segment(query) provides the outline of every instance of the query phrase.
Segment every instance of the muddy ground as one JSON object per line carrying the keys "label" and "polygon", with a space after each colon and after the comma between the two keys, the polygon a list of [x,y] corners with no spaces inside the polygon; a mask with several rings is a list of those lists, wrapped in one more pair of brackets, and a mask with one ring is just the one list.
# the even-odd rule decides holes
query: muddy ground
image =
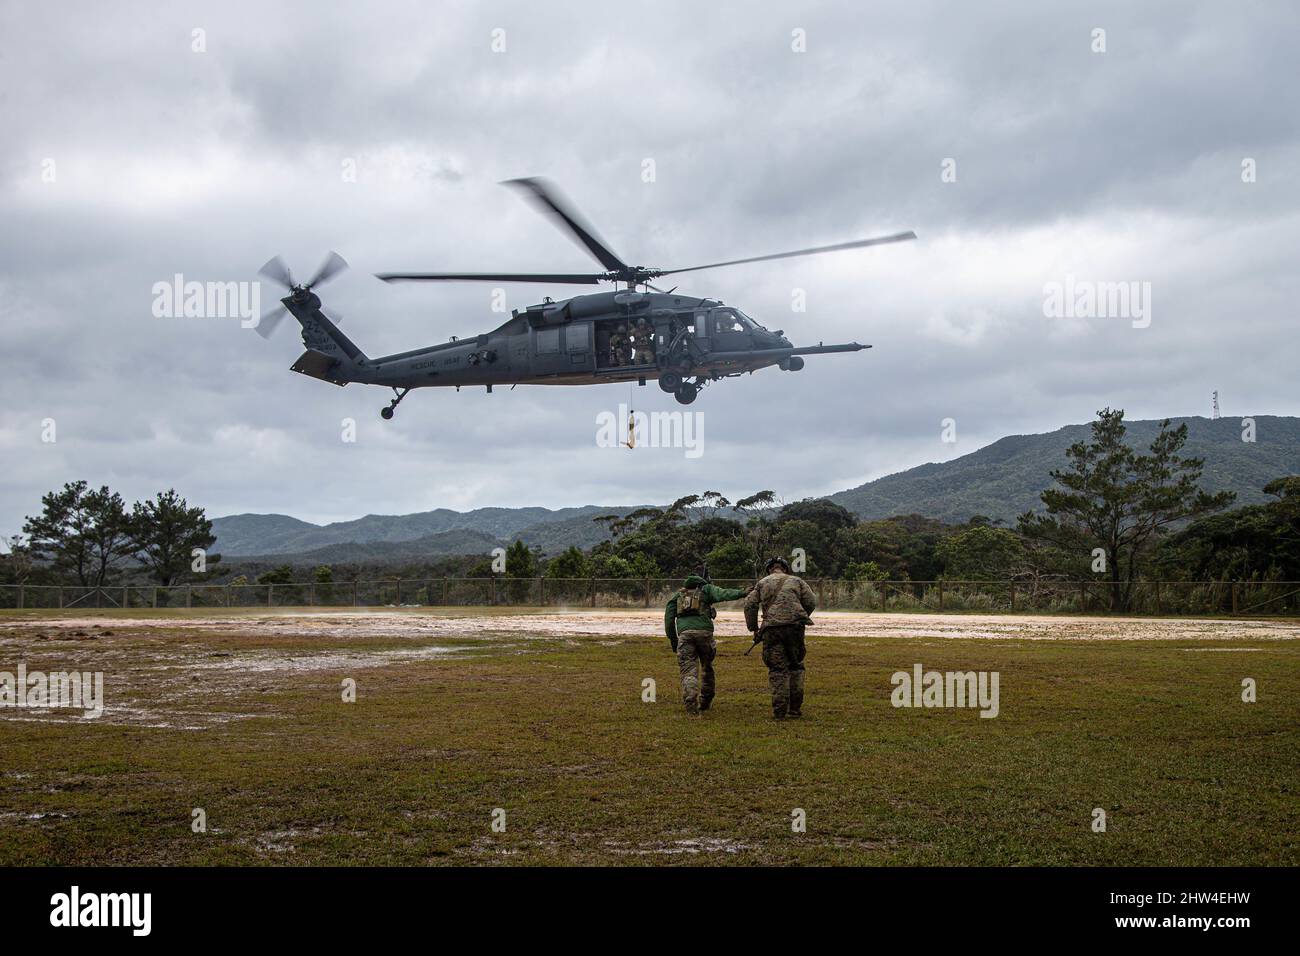
{"label": "muddy ground", "polygon": [[[704,718],[688,718],[678,701],[677,670],[657,611],[475,609],[316,611],[0,613],[0,671],[102,671],[106,709],[96,720],[66,709],[0,708],[0,864],[443,863],[740,863],[1059,864],[1294,863],[1300,860],[1300,622],[990,615],[819,613],[808,638],[809,694],[804,721],[777,724],[769,716],[767,674],[736,610],[722,611],[718,623],[719,700]],[[891,708],[891,673],[915,664],[1002,672],[1000,716],[989,721],[970,711]],[[1108,837],[1099,840],[1088,825],[1098,805],[1113,815]],[[791,837],[791,807],[808,812],[809,832]],[[1258,682],[1258,703],[1242,703],[1242,678]],[[490,813],[508,810],[508,832],[490,831]],[[189,819],[204,807],[210,829],[196,835]],[[356,682],[356,702],[340,698],[346,681]]]}
{"label": "muddy ground", "polygon": [[[372,637],[423,638],[443,636],[463,638],[491,635],[543,638],[662,635],[662,610],[577,610],[520,612],[516,609],[450,609],[237,611],[232,614],[121,612],[104,615],[21,617],[0,617],[0,641],[12,630],[15,635],[44,631],[52,638],[97,626],[134,631],[168,630],[258,636],[290,633],[330,638]],[[874,637],[1048,640],[1290,640],[1300,638],[1300,620],[1069,616],[1049,615],[885,613],[819,611],[809,635]],[[716,624],[717,637],[746,637],[743,615],[737,610],[722,610]]]}

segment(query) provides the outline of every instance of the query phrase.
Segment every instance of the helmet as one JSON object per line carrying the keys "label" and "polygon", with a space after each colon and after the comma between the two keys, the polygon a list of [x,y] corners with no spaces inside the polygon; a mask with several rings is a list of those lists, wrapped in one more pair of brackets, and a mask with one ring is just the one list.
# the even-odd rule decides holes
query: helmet
{"label": "helmet", "polygon": [[786,573],[792,573],[791,567],[788,561],[782,556],[774,556],[768,560],[765,566],[765,571],[770,573],[776,565],[783,568]]}

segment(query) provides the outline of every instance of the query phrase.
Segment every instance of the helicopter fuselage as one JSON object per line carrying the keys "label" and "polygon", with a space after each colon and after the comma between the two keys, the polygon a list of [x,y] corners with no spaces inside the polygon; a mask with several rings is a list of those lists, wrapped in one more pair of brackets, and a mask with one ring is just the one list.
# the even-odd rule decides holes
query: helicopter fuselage
{"label": "helicopter fuselage", "polygon": [[[862,349],[858,344],[796,348],[781,332],[769,331],[739,311],[719,301],[669,293],[644,293],[625,290],[584,295],[561,301],[548,301],[514,312],[511,318],[493,332],[405,352],[356,362],[345,380],[400,389],[528,384],[581,385],[659,379],[664,371],[708,381],[778,365],[793,371],[802,367],[801,355]],[[631,330],[639,345],[635,352],[615,344]]]}

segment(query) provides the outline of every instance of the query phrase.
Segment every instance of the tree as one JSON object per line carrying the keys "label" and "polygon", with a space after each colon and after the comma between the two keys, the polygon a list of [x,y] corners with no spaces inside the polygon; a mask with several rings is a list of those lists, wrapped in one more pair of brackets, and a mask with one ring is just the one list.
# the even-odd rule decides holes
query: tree
{"label": "tree", "polygon": [[268,585],[283,585],[293,583],[293,570],[291,565],[287,564],[283,564],[272,569],[260,575],[257,580],[257,584]]}
{"label": "tree", "polygon": [[25,584],[31,576],[33,568],[33,558],[25,536],[20,534],[11,536],[0,536],[0,542],[4,545],[5,553],[0,553],[0,581],[20,585]]}
{"label": "tree", "polygon": [[73,574],[82,586],[102,586],[115,567],[134,550],[131,535],[131,521],[121,497],[104,486],[97,491],[90,491],[86,481],[66,483],[62,490],[48,493],[42,497],[42,514],[25,519],[23,532],[29,540],[29,549],[34,558],[51,562],[56,571]]}
{"label": "tree", "polygon": [[[205,552],[217,540],[212,532],[212,522],[206,518],[204,509],[198,507],[190,508],[184,498],[172,489],[158,494],[155,498],[134,504],[131,522],[131,535],[136,556],[149,570],[152,576],[163,586],[173,586],[192,567],[195,548]],[[205,555],[205,564],[210,565],[220,561],[220,555]]]}
{"label": "tree", "polygon": [[1001,582],[1015,577],[1023,570],[1026,563],[1026,549],[1020,537],[1010,530],[976,524],[943,538],[936,547],[936,554],[943,563],[945,577],[956,580]]}
{"label": "tree", "polygon": [[1076,442],[1067,451],[1068,467],[1050,472],[1058,486],[1041,492],[1047,514],[1024,513],[1018,520],[1022,534],[1067,549],[1090,546],[1100,548],[1105,556],[1112,611],[1122,611],[1130,605],[1139,567],[1158,537],[1165,534],[1170,525],[1222,510],[1236,497],[1232,492],[1208,493],[1199,488],[1204,459],[1179,457],[1187,436],[1186,423],[1171,431],[1166,419],[1146,455],[1137,454],[1125,441],[1124,411],[1102,409],[1091,427],[1091,442]]}
{"label": "tree", "polygon": [[303,600],[303,588],[294,581],[294,572],[292,566],[287,563],[276,567],[260,575],[257,580],[259,585],[271,585],[280,586],[279,592],[272,588],[268,588],[268,598],[278,594],[280,604],[301,604]]}
{"label": "tree", "polygon": [[1251,505],[1203,518],[1170,538],[1160,549],[1159,560],[1166,572],[1183,573],[1193,578],[1234,579],[1242,580],[1274,578],[1300,581],[1300,476],[1292,475],[1269,482],[1263,490],[1277,499],[1260,505]]}
{"label": "tree", "polygon": [[588,559],[578,547],[571,545],[568,549],[548,562],[546,569],[546,577],[552,579],[579,579],[589,577]]}
{"label": "tree", "polygon": [[779,524],[796,520],[809,521],[831,533],[842,529],[854,527],[857,523],[857,519],[852,512],[828,499],[806,499],[784,506],[775,520]]}
{"label": "tree", "polygon": [[754,577],[759,577],[764,564],[771,555],[776,532],[774,517],[784,505],[771,490],[764,490],[737,501],[734,506],[735,511],[745,518],[744,537],[749,546]]}
{"label": "tree", "polygon": [[732,538],[716,547],[707,554],[706,561],[712,577],[721,580],[744,580],[751,579],[754,573],[752,549],[748,543],[739,538]]}
{"label": "tree", "polygon": [[329,565],[319,565],[313,569],[313,579],[318,588],[318,600],[325,605],[333,602],[333,568]]}
{"label": "tree", "polygon": [[505,558],[505,573],[508,577],[517,578],[529,578],[537,576],[537,566],[536,557],[521,540],[516,540],[507,550]]}
{"label": "tree", "polygon": [[639,579],[647,577],[658,577],[661,571],[652,558],[642,553],[636,553],[625,556],[617,555],[601,555],[592,562],[592,577],[616,579]]}
{"label": "tree", "polygon": [[506,551],[505,562],[505,576],[510,579],[506,586],[506,591],[511,600],[516,603],[521,602],[527,595],[530,589],[529,579],[536,577],[538,572],[536,555],[518,538]]}
{"label": "tree", "polygon": [[843,574],[844,578],[851,581],[863,581],[875,583],[888,580],[888,574],[874,561],[861,562],[851,561],[846,565]]}

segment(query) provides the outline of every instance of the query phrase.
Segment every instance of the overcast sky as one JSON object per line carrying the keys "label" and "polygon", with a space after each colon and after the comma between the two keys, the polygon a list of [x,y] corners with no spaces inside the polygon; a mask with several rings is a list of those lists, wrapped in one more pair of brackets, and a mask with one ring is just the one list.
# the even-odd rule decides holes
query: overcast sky
{"label": "overcast sky", "polygon": [[[609,3],[0,3],[0,533],[13,533],[47,490],[79,477],[136,499],[173,486],[212,515],[282,511],[314,522],[429,509],[661,501],[712,488],[734,497],[770,487],[788,500],[833,492],[906,467],[963,455],[1006,434],[1048,431],[1117,405],[1135,419],[1207,413],[1216,388],[1226,415],[1300,414],[1295,306],[1300,287],[1300,106],[1295,62],[1300,8],[1288,3]],[[334,248],[353,266],[321,294],[371,357],[496,327],[488,284],[384,285],[372,273],[387,270],[592,270],[592,260],[499,181],[534,174],[556,180],[627,262],[670,268],[914,228],[918,242],[683,275],[682,292],[718,297],[804,344],[861,340],[871,351],[811,358],[800,374],[771,370],[709,386],[690,410],[703,413],[703,450],[597,448],[596,415],[630,399],[628,385],[412,392],[390,423],[378,418],[391,393],[357,384],[340,389],[288,371],[302,347],[291,321],[267,342],[232,318],[155,318],[155,282],[249,280],[277,252],[304,277]],[[1150,320],[1046,317],[1044,287],[1065,280],[1151,283]],[[585,292],[581,287],[506,286],[509,307]],[[636,409],[679,408],[653,384],[631,391]],[[357,420],[356,442],[342,441],[344,418]],[[956,443],[941,440],[945,418],[955,420]],[[806,292],[806,313],[791,311],[795,289]]]}

